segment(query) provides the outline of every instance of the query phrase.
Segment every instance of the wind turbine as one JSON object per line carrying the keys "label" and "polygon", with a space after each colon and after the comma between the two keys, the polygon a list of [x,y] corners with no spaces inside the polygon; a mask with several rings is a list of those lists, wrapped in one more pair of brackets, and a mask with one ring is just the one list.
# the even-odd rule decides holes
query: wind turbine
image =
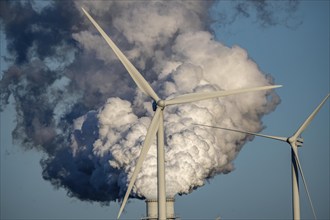
{"label": "wind turbine", "polygon": [[165,180],[165,166],[164,143],[164,135],[163,112],[166,106],[194,102],[208,99],[237,94],[255,91],[265,90],[277,88],[282,86],[277,85],[240,89],[225,91],[218,91],[186,94],[171,99],[161,100],[145,79],[104,31],[83,7],[83,11],[88,18],[100,33],[114,52],[126,69],[138,87],[147,95],[153,99],[153,109],[155,113],[150,124],[137,162],[125,195],[117,218],[119,218],[124,208],[139,172],[146,157],[154,137],[157,132],[157,174],[158,208],[158,219],[166,220],[166,203]]}
{"label": "wind turbine", "polygon": [[291,156],[292,178],[292,198],[293,220],[299,220],[300,218],[299,184],[298,179],[298,169],[300,173],[304,184],[304,185],[309,201],[315,220],[316,216],[312,201],[309,192],[307,185],[299,159],[298,152],[298,147],[301,147],[303,144],[303,139],[300,137],[302,133],[307,127],[324,104],[329,97],[330,93],[329,93],[303,123],[291,137],[285,137],[273,136],[256,133],[245,131],[229,128],[225,128],[216,126],[212,126],[199,124],[194,124],[196,125],[225,130],[231,131],[248,134],[262,137],[276,140],[286,142],[291,146]]}

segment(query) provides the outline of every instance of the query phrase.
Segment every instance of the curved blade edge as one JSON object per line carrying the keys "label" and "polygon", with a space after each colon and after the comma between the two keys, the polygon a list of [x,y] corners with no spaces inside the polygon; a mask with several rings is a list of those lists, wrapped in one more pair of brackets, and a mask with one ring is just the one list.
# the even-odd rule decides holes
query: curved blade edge
{"label": "curved blade edge", "polygon": [[250,92],[257,91],[272,89],[282,87],[281,85],[274,85],[270,86],[266,86],[250,88],[239,89],[222,91],[208,92],[196,93],[192,93],[179,96],[165,101],[166,105],[170,105],[187,103],[204,100],[213,98],[217,98],[231,95],[235,95],[237,94]]}
{"label": "curved blade edge", "polygon": [[137,162],[132,176],[122,203],[119,211],[117,219],[119,219],[124,208],[126,204],[130,193],[134,185],[135,181],[144,161],[149,150],[153,139],[155,136],[159,126],[161,109],[157,108],[147,132],[143,146],[141,150],[140,155]]}
{"label": "curved blade edge", "polygon": [[315,116],[319,111],[329,97],[330,96],[330,92],[322,101],[317,107],[311,114],[304,122],[300,127],[295,133],[293,136],[295,138],[299,138],[297,137],[301,135],[301,134],[307,127],[313,119]]}
{"label": "curved blade edge", "polygon": [[113,50],[117,57],[121,62],[124,66],[130,75],[133,80],[134,80],[136,84],[143,92],[151,97],[156,101],[160,100],[158,96],[155,92],[144,78],[134,66],[127,58],[111,39],[104,31],[99,25],[83,7],[82,9],[83,11],[88,18],[96,28],[111,48]]}
{"label": "curved blade edge", "polygon": [[193,124],[195,125],[207,127],[218,129],[230,131],[242,133],[247,134],[253,135],[266,138],[273,139],[286,142],[287,140],[287,138],[285,137],[274,136],[268,135],[257,133],[245,131],[235,129],[219,127],[218,126],[214,126],[199,124]]}

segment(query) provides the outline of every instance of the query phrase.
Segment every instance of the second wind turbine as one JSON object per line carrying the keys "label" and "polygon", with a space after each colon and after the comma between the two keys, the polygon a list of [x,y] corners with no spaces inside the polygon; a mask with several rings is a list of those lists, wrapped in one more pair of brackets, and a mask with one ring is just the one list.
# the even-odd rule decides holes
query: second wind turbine
{"label": "second wind turbine", "polygon": [[298,155],[298,147],[301,147],[303,144],[303,139],[300,137],[302,133],[308,126],[324,104],[330,96],[330,92],[314,110],[291,137],[283,137],[267,135],[263,134],[240,130],[232,128],[226,128],[215,126],[208,125],[196,124],[195,125],[213,128],[242,133],[252,135],[284,142],[286,142],[290,145],[291,149],[292,183],[292,202],[293,220],[300,220],[300,198],[299,189],[298,174],[298,170],[299,170],[309,201],[313,214],[315,220],[316,216],[314,208],[309,192]]}
{"label": "second wind turbine", "polygon": [[133,174],[131,178],[118,215],[119,218],[124,208],[139,172],[145,159],[153,140],[157,132],[157,177],[158,219],[166,220],[166,201],[165,178],[165,165],[164,142],[164,119],[163,112],[166,107],[172,105],[194,102],[214,98],[243,93],[277,88],[282,86],[275,85],[259,87],[238,89],[234,90],[194,93],[186,94],[170,99],[160,99],[158,96],[145,79],[110,38],[83,7],[82,9],[85,14],[109,45],[128,72],[138,87],[147,95],[153,99],[153,109],[155,113],[150,124],[137,162]]}

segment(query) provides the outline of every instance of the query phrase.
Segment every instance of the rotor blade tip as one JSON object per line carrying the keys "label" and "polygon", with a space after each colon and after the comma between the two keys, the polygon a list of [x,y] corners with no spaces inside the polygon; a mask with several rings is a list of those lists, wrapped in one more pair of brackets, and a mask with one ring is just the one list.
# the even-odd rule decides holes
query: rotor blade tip
{"label": "rotor blade tip", "polygon": [[81,8],[85,15],[89,15],[89,14],[82,6]]}
{"label": "rotor blade tip", "polygon": [[123,210],[121,208],[118,214],[117,219],[119,219]]}

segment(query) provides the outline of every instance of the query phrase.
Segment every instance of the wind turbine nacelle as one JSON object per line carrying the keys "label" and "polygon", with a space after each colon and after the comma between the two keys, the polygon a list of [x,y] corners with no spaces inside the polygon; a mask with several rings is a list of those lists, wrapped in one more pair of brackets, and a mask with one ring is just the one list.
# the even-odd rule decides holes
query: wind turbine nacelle
{"label": "wind turbine nacelle", "polygon": [[296,145],[301,147],[302,146],[304,141],[303,138],[298,137],[296,141]]}
{"label": "wind turbine nacelle", "polygon": [[164,109],[166,104],[164,100],[160,100],[156,101],[154,100],[152,103],[153,112],[154,111],[156,111],[157,107],[159,107],[163,109]]}
{"label": "wind turbine nacelle", "polygon": [[156,111],[157,107],[157,102],[155,101],[153,101],[152,104],[153,111]]}

